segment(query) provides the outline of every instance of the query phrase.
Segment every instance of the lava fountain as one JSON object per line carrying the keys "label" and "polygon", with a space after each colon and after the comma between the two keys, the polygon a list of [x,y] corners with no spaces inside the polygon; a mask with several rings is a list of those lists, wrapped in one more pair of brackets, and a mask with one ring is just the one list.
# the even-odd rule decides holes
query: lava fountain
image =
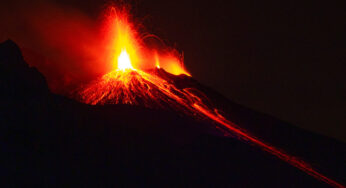
{"label": "lava fountain", "polygon": [[125,51],[127,50],[122,50],[122,51],[118,58],[118,69],[123,70],[121,71],[126,71],[126,69],[133,69],[133,67],[132,67],[130,58],[127,52]]}
{"label": "lava fountain", "polygon": [[245,130],[244,130],[220,114],[221,109],[217,109],[214,105],[205,101],[210,101],[206,95],[202,92],[192,88],[185,88],[177,87],[171,78],[178,77],[177,75],[189,77],[191,75],[185,70],[181,60],[172,53],[164,53],[159,49],[150,49],[145,47],[133,26],[128,20],[127,14],[114,8],[111,8],[109,28],[112,35],[110,40],[108,57],[110,63],[114,65],[113,70],[88,84],[80,86],[77,90],[73,92],[72,96],[81,102],[93,105],[118,104],[123,104],[140,105],[151,108],[168,109],[174,110],[180,113],[200,119],[206,119],[210,121],[222,131],[225,136],[233,135],[242,140],[250,143],[256,146],[290,164],[312,176],[335,187],[344,187],[344,186],[318,172],[307,163],[259,139]]}

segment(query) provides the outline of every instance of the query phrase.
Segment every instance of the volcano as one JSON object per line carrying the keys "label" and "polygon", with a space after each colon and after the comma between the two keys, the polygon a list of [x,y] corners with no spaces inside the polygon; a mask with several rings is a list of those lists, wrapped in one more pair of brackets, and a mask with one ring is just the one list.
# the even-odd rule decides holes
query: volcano
{"label": "volcano", "polygon": [[[3,187],[30,185],[63,186],[73,185],[78,186],[178,186],[255,187],[259,186],[280,187],[323,187],[327,185],[267,152],[257,145],[234,133],[225,135],[227,129],[199,112],[193,116],[187,112],[188,108],[176,101],[172,102],[171,98],[157,88],[152,91],[157,93],[153,99],[147,92],[140,95],[133,89],[154,87],[135,71],[120,72],[134,82],[144,83],[143,87],[137,87],[124,90],[123,86],[116,83],[116,72],[110,73],[115,86],[120,86],[123,90],[116,89],[116,96],[138,96],[129,100],[122,100],[116,105],[111,90],[104,98],[97,95],[90,99],[87,91],[104,89],[103,85],[97,80],[80,88],[74,94],[84,91],[85,97],[79,100],[92,99],[90,103],[105,105],[87,105],[50,92],[43,75],[36,69],[28,66],[24,60],[19,49],[15,43],[8,41],[0,45],[1,95],[1,154]],[[248,109],[231,102],[212,90],[200,84],[191,77],[185,75],[175,76],[161,69],[155,69],[151,73],[173,85],[178,95],[188,88],[203,99],[202,92],[209,97],[204,108],[210,108],[212,102],[215,108],[222,108],[226,111],[217,113],[232,114],[224,117],[233,121],[258,137],[317,166],[319,171],[341,182],[345,181],[345,145],[332,139],[305,131],[266,115]],[[135,105],[120,104],[131,100]],[[158,96],[160,96],[160,102],[152,103]],[[291,160],[300,160],[292,156]]]}
{"label": "volcano", "polygon": [[[226,136],[233,136],[257,146],[305,172],[318,179],[336,187],[342,187],[342,185],[327,177],[313,169],[311,165],[306,162],[283,151],[267,143],[262,141],[245,130],[241,128],[234,123],[226,119],[220,112],[221,112],[207,96],[209,96],[193,86],[184,86],[184,84],[178,88],[174,83],[175,77],[164,71],[159,69],[148,71],[148,73],[138,70],[134,70],[128,57],[125,62],[129,65],[125,66],[122,62],[120,68],[103,76],[99,79],[90,84],[79,89],[75,95],[80,97],[81,102],[93,105],[120,104],[140,105],[145,107],[170,110],[192,116],[198,119],[203,118],[213,122],[215,127],[219,129]],[[118,59],[123,58],[121,53]]]}
{"label": "volcano", "polygon": [[62,96],[51,92],[44,76],[36,69],[27,65],[17,45],[10,40],[0,45],[1,90],[2,98],[1,114],[3,142],[4,173],[9,181],[8,185],[15,186],[20,182],[49,185],[104,186],[214,186],[238,187],[262,185],[276,187],[307,186],[316,187],[325,186],[344,187],[340,182],[344,181],[345,167],[344,161],[345,146],[337,141],[304,131],[267,116],[233,103],[218,93],[194,80],[184,67],[181,59],[170,50],[152,49],[144,45],[137,32],[124,13],[113,11],[107,25],[108,31],[105,50],[100,56],[108,68],[106,72],[90,81],[82,83]]}

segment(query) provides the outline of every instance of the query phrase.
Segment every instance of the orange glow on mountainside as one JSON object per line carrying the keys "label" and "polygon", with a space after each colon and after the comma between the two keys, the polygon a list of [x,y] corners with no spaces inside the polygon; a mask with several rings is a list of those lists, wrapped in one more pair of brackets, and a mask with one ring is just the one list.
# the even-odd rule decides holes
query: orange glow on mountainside
{"label": "orange glow on mountainside", "polygon": [[189,74],[185,69],[182,62],[182,58],[164,49],[150,49],[143,43],[133,25],[129,22],[128,15],[126,12],[111,8],[108,25],[110,36],[110,43],[107,47],[109,59],[108,57],[109,62],[104,62],[112,64],[112,69],[106,74],[85,85],[83,85],[72,94],[78,101],[88,104],[94,105],[117,104],[127,104],[144,106],[149,108],[166,109],[172,109],[182,114],[210,121],[220,130],[226,135],[233,135],[262,149],[318,179],[336,187],[342,187],[342,185],[326,177],[312,168],[309,164],[280,150],[269,144],[260,140],[246,131],[239,128],[240,126],[224,118],[220,113],[222,110],[216,108],[206,94],[194,88],[185,87],[180,87],[175,83],[176,79],[183,80],[191,79]]}

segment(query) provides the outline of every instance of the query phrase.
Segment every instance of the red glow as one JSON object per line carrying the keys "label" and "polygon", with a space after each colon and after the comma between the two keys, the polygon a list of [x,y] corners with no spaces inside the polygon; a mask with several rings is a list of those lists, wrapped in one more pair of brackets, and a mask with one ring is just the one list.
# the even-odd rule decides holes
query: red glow
{"label": "red glow", "polygon": [[179,58],[177,53],[170,52],[166,49],[163,50],[159,49],[153,49],[148,47],[144,44],[135,27],[130,21],[129,15],[126,9],[122,8],[122,9],[111,7],[106,11],[105,18],[106,16],[105,26],[106,44],[105,44],[107,53],[106,54],[106,62],[110,62],[111,66],[109,72],[119,68],[119,63],[117,60],[122,52],[125,51],[128,56],[129,56],[131,67],[138,70],[145,70],[152,69],[156,67],[163,68],[168,72],[175,75],[185,74],[191,76],[184,67],[182,60]]}
{"label": "red glow", "polygon": [[[93,82],[78,89],[77,94],[77,99],[85,103],[94,105],[113,104],[124,104],[143,105],[149,107],[172,108],[189,115],[199,118],[207,118],[218,124],[222,129],[226,135],[230,134],[235,135],[239,138],[257,146],[318,179],[336,187],[342,187],[344,186],[328,178],[315,170],[307,163],[258,139],[240,128],[228,120],[218,113],[219,109],[214,108],[212,105],[207,105],[202,101],[209,101],[204,94],[197,94],[193,90],[188,88],[182,89],[177,88],[173,83],[156,75],[158,70],[163,69],[170,73],[175,75],[182,74],[190,75],[184,68],[180,59],[172,53],[163,53],[158,49],[147,49],[140,39],[133,25],[129,22],[128,13],[112,8],[108,17],[107,23],[109,41],[106,45],[106,63],[110,65],[109,72]],[[152,71],[145,71],[150,69]]]}
{"label": "red glow", "polygon": [[160,69],[161,67],[163,68],[168,72],[175,75],[185,74],[186,75],[191,76],[185,69],[183,64],[180,59],[175,56],[171,55],[157,55],[156,60],[156,64]]}

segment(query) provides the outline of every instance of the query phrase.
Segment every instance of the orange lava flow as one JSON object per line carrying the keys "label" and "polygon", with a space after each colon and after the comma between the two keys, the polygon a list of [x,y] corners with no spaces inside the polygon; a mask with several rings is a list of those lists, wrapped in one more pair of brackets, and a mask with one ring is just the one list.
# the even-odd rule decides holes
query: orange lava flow
{"label": "orange lava flow", "polygon": [[234,135],[241,139],[258,146],[264,150],[272,154],[312,176],[329,184],[335,187],[342,187],[344,186],[318,172],[312,168],[309,164],[274,147],[261,141],[245,131],[241,129],[218,113],[218,109],[206,105],[202,102],[206,100],[204,95],[197,94],[189,88],[180,89],[170,82],[159,77],[139,70],[116,70],[103,76],[102,78],[84,88],[79,92],[80,100],[83,102],[94,105],[113,104],[126,104],[141,105],[149,107],[172,108],[180,112],[197,117],[206,117],[222,126],[225,134],[228,135]]}
{"label": "orange lava flow", "polygon": [[[169,79],[175,75],[184,74],[190,76],[183,67],[181,63],[178,59],[170,54],[160,54],[157,50],[153,53],[149,53],[154,50],[146,50],[138,40],[137,36],[132,27],[127,20],[126,15],[115,14],[114,28],[112,33],[116,35],[115,40],[111,41],[111,50],[112,54],[111,63],[116,65],[113,70],[90,83],[80,87],[74,92],[74,97],[81,102],[93,105],[118,104],[123,104],[140,105],[151,108],[169,109],[173,109],[184,114],[198,118],[208,119],[215,123],[216,126],[221,127],[224,135],[234,135],[241,139],[259,147],[264,150],[303,171],[310,175],[335,187],[344,187],[344,186],[316,171],[307,163],[258,139],[240,128],[229,120],[225,119],[213,105],[204,101],[210,101],[206,95],[199,91],[193,88],[180,88],[175,85],[174,79]],[[141,69],[143,61],[151,66]]]}
{"label": "orange lava flow", "polygon": [[312,176],[327,183],[332,186],[341,188],[344,187],[344,186],[333,180],[325,176],[312,168],[307,162],[303,161],[296,157],[290,155],[285,152],[274,147],[261,141],[242,130],[238,128],[236,128],[237,126],[223,117],[219,114],[217,114],[215,110],[212,112],[208,109],[201,106],[197,104],[194,104],[194,106],[197,110],[216,122],[222,125],[227,128],[230,132],[234,134],[234,133],[241,138],[254,144],[261,147],[264,150],[281,159]]}

